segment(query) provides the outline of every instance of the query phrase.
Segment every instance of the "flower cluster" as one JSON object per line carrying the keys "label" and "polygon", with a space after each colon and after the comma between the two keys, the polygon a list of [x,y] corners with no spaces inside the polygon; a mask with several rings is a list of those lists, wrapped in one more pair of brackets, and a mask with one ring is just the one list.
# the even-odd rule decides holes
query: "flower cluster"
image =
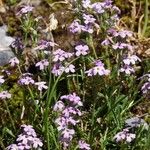
{"label": "flower cluster", "polygon": [[[115,6],[112,5],[112,1],[111,0],[107,0],[103,2],[99,2],[91,3],[91,1],[89,0],[82,0],[81,4],[82,10],[83,8],[82,12],[87,12],[86,13],[83,13],[82,17],[83,19],[83,24],[81,24],[80,20],[77,19],[73,21],[69,28],[71,33],[77,33],[86,32],[92,34],[94,31],[94,27],[97,28],[99,28],[99,25],[96,23],[97,21],[93,14],[96,14],[101,15],[101,19],[105,13],[111,14],[111,17],[103,20],[107,24],[113,23],[114,21],[118,20],[118,15],[120,12],[119,8]],[[90,12],[88,15],[87,11],[88,12]],[[92,15],[91,13],[92,11]]]}
{"label": "flower cluster", "polygon": [[130,55],[132,56],[128,56],[127,58],[123,59],[123,65],[121,69],[120,68],[120,72],[124,72],[129,75],[130,75],[130,74],[135,72],[134,68],[132,66],[133,64],[134,66],[137,61],[141,62],[141,60],[138,56],[134,55]]}
{"label": "flower cluster", "polygon": [[16,139],[16,143],[18,144],[12,144],[6,148],[8,149],[6,150],[21,150],[34,149],[32,148],[36,149],[43,146],[43,145],[42,141],[38,138],[36,133],[32,126],[30,125],[21,125],[22,132],[19,136],[18,134],[18,138]]}
{"label": "flower cluster", "polygon": [[70,72],[73,73],[75,72],[75,66],[72,64],[70,64],[66,61],[65,60],[72,57],[73,55],[73,53],[62,51],[64,50],[58,49],[56,50],[52,53],[53,56],[53,60],[54,64],[52,69],[52,73],[56,76],[58,76],[62,74],[63,72],[68,73]]}
{"label": "flower cluster", "polygon": [[35,82],[32,78],[31,76],[25,74],[25,75],[22,76],[18,81],[19,84],[21,85],[25,85],[34,84]]}
{"label": "flower cluster", "polygon": [[122,142],[123,141],[129,143],[133,141],[136,137],[136,135],[132,133],[130,133],[128,128],[124,129],[122,130],[124,131],[119,132],[114,136],[114,140],[117,142]]}
{"label": "flower cluster", "polygon": [[47,59],[44,59],[40,61],[35,64],[36,67],[39,67],[40,70],[44,70],[48,65],[49,67],[49,63]]}
{"label": "flower cluster", "polygon": [[65,95],[61,96],[59,101],[55,103],[53,110],[58,112],[59,113],[59,117],[55,120],[55,122],[57,126],[57,128],[60,133],[60,140],[62,143],[64,148],[67,148],[69,145],[72,139],[74,134],[75,134],[75,130],[72,128],[70,128],[74,126],[80,121],[75,119],[77,119],[77,116],[81,116],[81,112],[78,108],[78,107],[83,106],[82,101],[81,103],[80,97],[75,94],[77,93],[72,93],[74,94]]}
{"label": "flower cluster", "polygon": [[87,73],[88,76],[93,76],[98,75],[102,76],[105,75],[109,75],[110,71],[110,70],[104,68],[104,64],[99,60],[97,60],[97,62],[96,60],[94,64],[96,65],[94,67],[84,73]]}
{"label": "flower cluster", "polygon": [[147,80],[144,84],[141,89],[143,93],[143,94],[147,94],[150,90],[150,74],[147,74],[145,75],[141,78],[146,77],[147,77]]}
{"label": "flower cluster", "polygon": [[75,48],[76,52],[75,53],[76,56],[80,56],[83,55],[83,56],[88,54],[89,48],[87,45],[77,45]]}
{"label": "flower cluster", "polygon": [[57,61],[61,62],[68,58],[72,57],[74,55],[72,53],[66,52],[60,49],[55,50],[53,53],[53,58],[54,56],[53,61],[54,62],[59,62]]}
{"label": "flower cluster", "polygon": [[148,130],[149,125],[144,121],[146,120],[139,118],[141,117],[131,117],[133,118],[126,119],[125,122],[127,127],[134,128],[143,126],[144,128],[144,129]]}

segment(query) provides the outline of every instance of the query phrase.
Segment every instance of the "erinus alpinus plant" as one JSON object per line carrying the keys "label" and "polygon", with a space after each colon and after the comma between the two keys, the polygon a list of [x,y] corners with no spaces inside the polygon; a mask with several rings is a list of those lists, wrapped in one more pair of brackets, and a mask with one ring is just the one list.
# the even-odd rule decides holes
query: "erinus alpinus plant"
{"label": "erinus alpinus plant", "polygon": [[16,40],[11,44],[11,48],[16,57],[10,59],[9,64],[1,67],[0,84],[0,99],[1,124],[0,126],[1,130],[0,143],[1,149],[16,150],[42,150],[76,150],[80,149],[85,150],[119,150],[133,149],[138,150],[142,149],[146,150],[150,150],[149,138],[150,140],[148,118],[148,112],[144,113],[139,113],[133,110],[141,103],[149,100],[150,78],[149,70],[144,68],[143,57],[139,56],[137,52],[137,47],[135,44],[136,34],[124,25],[120,23],[121,11],[111,0],[107,0],[94,2],[89,0],[70,0],[72,1],[58,2],[49,5],[53,7],[57,4],[63,4],[68,5],[68,9],[63,11],[69,11],[72,16],[72,20],[66,25],[62,27],[63,32],[68,34],[68,39],[73,37],[73,42],[69,43],[68,48],[60,44],[55,38],[58,27],[60,30],[61,22],[55,18],[55,13],[49,18],[49,22],[42,16],[37,16],[36,11],[38,11],[35,6],[27,5],[20,6],[19,11],[15,14],[20,22],[20,26],[22,37],[16,37]]}

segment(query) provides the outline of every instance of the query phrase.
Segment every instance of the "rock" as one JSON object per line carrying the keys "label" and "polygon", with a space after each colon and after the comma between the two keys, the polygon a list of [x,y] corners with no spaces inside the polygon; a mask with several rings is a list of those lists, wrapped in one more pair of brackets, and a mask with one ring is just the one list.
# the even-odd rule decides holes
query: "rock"
{"label": "rock", "polygon": [[8,64],[10,59],[13,57],[14,57],[14,53],[12,51],[8,50],[3,50],[5,51],[0,51],[0,66],[2,66]]}
{"label": "rock", "polygon": [[6,35],[7,30],[7,26],[3,25],[4,26],[0,27],[0,66],[2,66],[8,63],[10,59],[10,58],[14,57],[14,54],[11,50],[9,46],[10,46],[10,45],[15,39],[11,37]]}

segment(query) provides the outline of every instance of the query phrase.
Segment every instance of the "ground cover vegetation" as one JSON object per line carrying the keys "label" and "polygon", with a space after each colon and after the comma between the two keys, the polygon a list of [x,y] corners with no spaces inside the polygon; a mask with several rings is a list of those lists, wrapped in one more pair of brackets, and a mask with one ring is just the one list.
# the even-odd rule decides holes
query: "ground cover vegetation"
{"label": "ground cover vegetation", "polygon": [[[15,24],[13,30],[10,24],[9,33],[16,35],[16,40],[11,44],[11,48],[15,55],[6,65],[0,67],[0,134],[0,145],[1,149],[14,150],[64,150],[76,150],[80,149],[85,150],[150,150],[149,108],[150,84],[150,67],[148,43],[150,34],[149,29],[149,7],[148,0],[138,2],[134,1],[127,1],[130,5],[123,7],[119,1],[103,0],[105,1],[76,0],[60,1],[52,2],[48,0],[41,4],[43,7],[26,4],[17,5],[17,0],[11,0],[8,5],[14,8],[15,16]],[[128,13],[122,13],[132,8]]]}

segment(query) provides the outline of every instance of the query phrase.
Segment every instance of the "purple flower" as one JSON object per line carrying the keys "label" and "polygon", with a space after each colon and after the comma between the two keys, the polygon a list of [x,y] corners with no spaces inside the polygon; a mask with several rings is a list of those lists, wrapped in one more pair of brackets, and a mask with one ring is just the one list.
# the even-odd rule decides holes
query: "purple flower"
{"label": "purple flower", "polygon": [[132,133],[131,132],[130,134],[128,129],[123,129],[123,131],[119,132],[115,135],[113,139],[117,142],[119,142],[123,141],[129,143],[133,141],[135,139],[136,135]]}
{"label": "purple flower", "polygon": [[56,76],[57,76],[61,75],[64,71],[65,67],[61,66],[63,65],[59,63],[55,63],[52,69],[52,73]]}
{"label": "purple flower", "polygon": [[87,45],[78,45],[75,47],[76,53],[75,52],[76,56],[78,56],[83,55],[83,56],[88,54],[89,48]]}
{"label": "purple flower", "polygon": [[130,75],[130,74],[135,72],[135,71],[132,67],[128,65],[125,65],[118,71],[123,72],[124,72],[128,75]]}
{"label": "purple flower", "polygon": [[64,103],[61,101],[57,101],[53,108],[54,111],[62,111],[65,107]]}
{"label": "purple flower", "polygon": [[68,73],[70,72],[73,73],[75,72],[75,66],[71,64],[65,68],[65,72]]}
{"label": "purple flower", "polygon": [[82,31],[87,32],[91,34],[94,32],[93,27],[91,24],[86,24],[88,25],[82,26]]}
{"label": "purple flower", "polygon": [[125,122],[127,127],[131,127],[132,128],[137,127],[141,127],[142,126],[147,130],[148,130],[148,126],[149,127],[147,123],[145,122],[146,121],[138,117],[131,117],[133,118],[126,119]]}
{"label": "purple flower", "polygon": [[0,76],[0,84],[4,83],[6,81],[2,78],[4,78],[4,76]]}
{"label": "purple flower", "polygon": [[68,52],[66,52],[60,49],[59,49],[53,52],[54,57],[53,60],[55,62],[60,61],[61,62],[67,58],[69,58],[73,56],[73,54]]}
{"label": "purple flower", "polygon": [[36,50],[42,50],[47,49],[51,47],[52,47],[56,46],[54,45],[59,46],[55,43],[50,41],[42,40],[41,40],[38,45],[38,46],[33,49]]}
{"label": "purple flower", "polygon": [[62,135],[64,139],[67,139],[72,140],[73,136],[75,133],[76,132],[72,129],[66,129],[62,131]]}
{"label": "purple flower", "polygon": [[96,20],[93,15],[89,15],[83,14],[83,17],[85,25],[90,24],[94,24]]}
{"label": "purple flower", "polygon": [[92,68],[85,72],[86,74],[87,72],[88,76],[93,76],[98,75],[102,76],[105,75],[109,75],[110,74],[110,70],[104,68],[104,64],[99,60],[95,62],[95,64],[96,66]]}
{"label": "purple flower", "polygon": [[44,85],[47,83],[45,82],[37,82],[34,84],[38,86],[38,90],[41,91],[44,89],[48,89],[48,86]]}
{"label": "purple flower", "polygon": [[9,60],[10,66],[14,67],[14,66],[19,64],[19,61],[17,57],[13,57],[15,58],[12,58]]}
{"label": "purple flower", "polygon": [[104,46],[107,46],[111,43],[109,39],[106,39],[103,41],[102,42],[101,44]]}
{"label": "purple flower", "polygon": [[38,139],[35,131],[31,125],[21,125],[21,127],[23,130],[23,131],[19,136],[18,134],[18,138],[16,140],[17,144],[12,144],[6,148],[8,149],[6,150],[25,150],[35,148],[35,149],[39,148],[43,146],[43,144],[39,138]]}
{"label": "purple flower", "polygon": [[101,2],[97,2],[92,4],[92,8],[96,13],[101,14],[105,12],[105,8],[103,7],[105,7],[105,3]]}
{"label": "purple flower", "polygon": [[149,90],[150,92],[150,82],[146,82],[146,84],[145,82],[141,89],[143,93],[144,94],[148,93]]}
{"label": "purple flower", "polygon": [[87,150],[91,150],[90,145],[85,142],[86,141],[80,140],[78,143],[80,149]]}
{"label": "purple flower", "polygon": [[10,145],[5,149],[10,150],[18,150],[18,146],[16,144],[12,144]]}
{"label": "purple flower", "polygon": [[7,91],[3,91],[1,92],[0,93],[0,99],[7,99],[11,98],[11,94]]}
{"label": "purple flower", "polygon": [[80,97],[75,94],[77,93],[72,93],[74,94],[64,95],[60,97],[61,100],[65,99],[69,101],[74,105],[83,106],[83,102],[82,104]]}
{"label": "purple flower", "polygon": [[21,77],[23,78],[19,79],[18,83],[22,85],[27,85],[36,83],[35,82],[31,77],[27,76],[24,76],[26,77]]}
{"label": "purple flower", "polygon": [[24,48],[24,46],[20,38],[16,38],[14,42],[12,42],[11,47],[17,50],[17,52],[22,52],[22,51]]}
{"label": "purple flower", "polygon": [[42,60],[38,62],[37,62],[35,66],[38,67],[39,67],[40,70],[44,70],[45,68],[45,67],[49,66],[49,63],[47,59],[44,59]]}
{"label": "purple flower", "polygon": [[130,64],[134,65],[136,62],[137,61],[141,62],[141,60],[138,56],[134,55],[130,56],[129,56],[125,59],[123,61],[125,65],[130,65]]}
{"label": "purple flower", "polygon": [[74,20],[73,22],[69,27],[70,32],[75,33],[81,33],[82,29],[83,26],[79,24],[79,20],[75,19],[77,20]]}
{"label": "purple flower", "polygon": [[[57,129],[60,133],[60,141],[62,142],[64,150],[65,148],[66,150],[72,140],[74,133],[75,135],[75,130],[71,128],[71,127],[76,125],[79,121],[78,119],[77,121],[77,116],[81,116],[81,112],[80,111],[77,107],[82,106],[82,102],[80,101],[80,97],[73,93],[74,94],[64,95],[60,97],[61,100],[56,103],[53,108],[54,110],[59,112],[59,117],[55,120],[56,126],[57,124]],[[66,101],[66,103],[65,102],[63,103],[62,101]],[[66,104],[66,106],[64,105]]]}
{"label": "purple flower", "polygon": [[91,8],[91,1],[89,0],[82,0],[82,6],[87,9],[87,8]]}
{"label": "purple flower", "polygon": [[33,9],[34,7],[27,5],[29,6],[23,6],[19,12],[16,14],[22,16],[23,15],[33,11]]}

